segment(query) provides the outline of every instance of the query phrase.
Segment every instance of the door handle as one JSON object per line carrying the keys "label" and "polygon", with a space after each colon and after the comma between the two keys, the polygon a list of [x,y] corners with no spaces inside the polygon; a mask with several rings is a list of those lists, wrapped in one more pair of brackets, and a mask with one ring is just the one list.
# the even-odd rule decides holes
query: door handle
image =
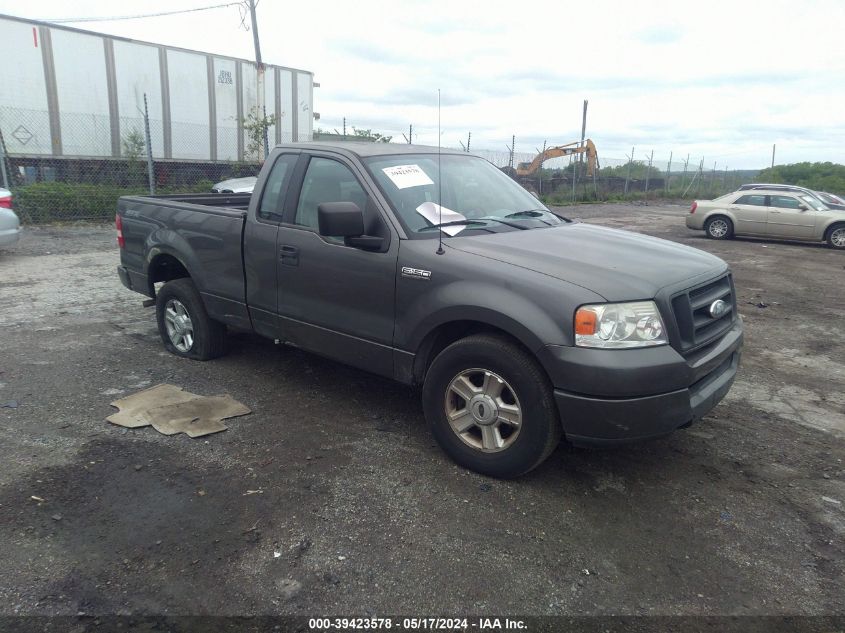
{"label": "door handle", "polygon": [[294,266],[298,265],[299,249],[296,247],[288,245],[282,245],[280,248],[279,255],[280,259],[283,264]]}

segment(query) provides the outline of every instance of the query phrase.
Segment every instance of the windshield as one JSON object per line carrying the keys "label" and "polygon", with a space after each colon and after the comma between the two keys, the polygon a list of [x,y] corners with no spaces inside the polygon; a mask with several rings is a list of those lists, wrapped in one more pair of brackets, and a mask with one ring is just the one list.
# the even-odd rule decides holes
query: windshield
{"label": "windshield", "polygon": [[817,197],[811,195],[805,194],[800,196],[801,199],[807,203],[813,208],[818,211],[824,210],[827,208],[825,204],[820,201]]}
{"label": "windshield", "polygon": [[[442,231],[449,236],[468,231],[500,232],[552,226],[562,224],[564,220],[550,212],[539,200],[486,160],[469,155],[464,156],[449,154],[440,156],[441,183],[438,178],[438,156],[434,154],[405,154],[401,155],[370,157],[365,163],[407,230],[414,236],[438,236],[436,225],[443,224]],[[443,208],[437,206],[441,196]]]}
{"label": "windshield", "polygon": [[816,191],[818,192],[814,192],[816,196],[820,198],[823,202],[827,203],[838,204],[842,204],[842,200],[836,196],[832,194],[825,192],[820,192]]}

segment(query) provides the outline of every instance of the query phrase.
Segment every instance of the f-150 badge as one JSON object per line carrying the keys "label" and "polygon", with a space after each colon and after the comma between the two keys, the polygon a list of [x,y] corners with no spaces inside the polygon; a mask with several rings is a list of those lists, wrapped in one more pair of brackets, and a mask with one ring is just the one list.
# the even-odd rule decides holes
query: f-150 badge
{"label": "f-150 badge", "polygon": [[414,267],[402,267],[401,272],[402,276],[408,278],[426,280],[430,280],[432,275],[431,271],[413,268]]}

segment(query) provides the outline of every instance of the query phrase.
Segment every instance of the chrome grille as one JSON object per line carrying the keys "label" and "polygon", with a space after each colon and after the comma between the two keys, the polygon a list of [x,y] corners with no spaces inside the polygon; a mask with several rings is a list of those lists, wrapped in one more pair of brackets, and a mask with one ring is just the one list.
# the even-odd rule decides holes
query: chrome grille
{"label": "chrome grille", "polygon": [[[736,317],[736,305],[734,289],[731,275],[727,274],[717,279],[685,291],[672,297],[672,306],[679,333],[682,350],[686,351],[705,344],[717,338],[730,328]],[[712,304],[719,300],[724,301],[728,308],[723,314],[713,317],[710,312]]]}

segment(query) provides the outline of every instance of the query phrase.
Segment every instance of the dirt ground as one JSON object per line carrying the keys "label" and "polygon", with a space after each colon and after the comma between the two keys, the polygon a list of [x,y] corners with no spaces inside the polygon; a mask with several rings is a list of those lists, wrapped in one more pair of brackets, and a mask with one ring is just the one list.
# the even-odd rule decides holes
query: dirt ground
{"label": "dirt ground", "polygon": [[[714,242],[683,227],[684,206],[616,205],[568,207],[563,212],[590,222],[648,233],[711,251],[731,263],[747,335],[741,374],[727,399],[700,423],[659,441],[602,451],[560,447],[544,465],[519,481],[498,481],[464,471],[446,459],[427,431],[416,391],[250,335],[232,336],[230,354],[210,363],[187,362],[164,352],[149,308],[119,284],[114,230],[104,226],[28,229],[18,246],[0,256],[0,615],[153,614],[415,614],[844,615],[845,562],[845,254],[814,245],[746,240]],[[255,412],[229,422],[230,430],[207,438],[165,437],[148,428],[128,430],[105,423],[113,399],[165,381],[202,395],[229,393]]]}

